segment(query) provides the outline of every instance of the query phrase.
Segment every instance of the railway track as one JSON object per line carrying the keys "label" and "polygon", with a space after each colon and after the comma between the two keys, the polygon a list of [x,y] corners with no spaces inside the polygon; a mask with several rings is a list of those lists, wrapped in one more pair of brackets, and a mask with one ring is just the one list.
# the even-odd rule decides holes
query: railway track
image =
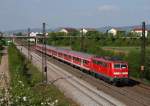
{"label": "railway track", "polygon": [[[57,82],[58,84],[61,79],[61,83],[65,83],[70,84],[65,86],[69,86],[70,85],[78,95],[78,100],[80,100],[80,102],[84,102],[79,104],[83,105],[87,105],[92,106],[90,105],[98,106],[105,105],[114,106],[118,105],[121,106],[125,105],[121,102],[120,102],[116,99],[106,94],[101,91],[97,90],[97,89],[86,82],[85,81],[81,81],[79,78],[75,77],[71,74],[65,71],[59,67],[49,62],[47,62],[48,66],[47,64],[48,68],[49,74],[53,72],[53,75],[58,76],[56,77],[52,80],[50,80],[50,83],[55,82],[57,86]],[[34,53],[32,53],[32,57],[33,63],[38,63],[38,65],[41,64],[41,60],[42,60],[40,56]],[[24,52],[26,56],[27,55],[27,51],[24,50],[26,49],[22,49],[22,52]],[[79,98],[80,97],[81,95],[81,98]],[[20,48],[19,46],[18,48]],[[84,98],[86,99],[83,99]]]}

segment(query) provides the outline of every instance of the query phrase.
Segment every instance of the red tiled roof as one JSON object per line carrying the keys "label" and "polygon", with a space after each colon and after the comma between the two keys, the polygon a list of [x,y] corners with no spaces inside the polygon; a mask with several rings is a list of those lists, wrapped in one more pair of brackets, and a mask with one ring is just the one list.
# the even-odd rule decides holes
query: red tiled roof
{"label": "red tiled roof", "polygon": [[62,28],[60,29],[64,29],[68,31],[69,32],[76,32],[78,31],[74,28],[71,28],[67,27],[69,28],[65,27],[67,28]]}
{"label": "red tiled roof", "polygon": [[143,29],[141,28],[135,28],[132,30],[137,31],[141,30],[140,31]]}
{"label": "red tiled roof", "polygon": [[[133,31],[142,31],[142,28],[134,28]],[[150,31],[150,30],[146,29],[146,31]]]}

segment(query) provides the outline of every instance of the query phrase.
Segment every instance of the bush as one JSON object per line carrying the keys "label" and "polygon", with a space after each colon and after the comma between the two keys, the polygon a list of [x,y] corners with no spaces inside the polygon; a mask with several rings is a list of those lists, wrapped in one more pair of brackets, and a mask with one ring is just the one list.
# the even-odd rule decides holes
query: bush
{"label": "bush", "polygon": [[139,72],[140,66],[140,57],[139,59],[140,55],[139,51],[135,50],[133,50],[129,52],[129,53],[125,58],[126,62],[127,61],[129,65],[129,72],[130,76],[136,77],[139,78],[140,76],[140,70]]}

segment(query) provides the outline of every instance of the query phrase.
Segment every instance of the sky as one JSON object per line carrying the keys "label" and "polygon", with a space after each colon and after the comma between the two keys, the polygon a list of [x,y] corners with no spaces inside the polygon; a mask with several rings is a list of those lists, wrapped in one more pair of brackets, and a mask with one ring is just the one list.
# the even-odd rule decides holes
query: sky
{"label": "sky", "polygon": [[78,28],[85,27],[90,27],[92,28],[108,26],[124,26],[137,25],[141,24],[142,21],[146,21],[147,25],[148,24],[150,23],[150,0],[0,0],[0,31],[3,31],[19,29],[27,29],[28,27],[33,28],[38,28],[42,27],[42,23],[45,22],[47,26],[46,25],[47,28],[68,27],[74,27]]}

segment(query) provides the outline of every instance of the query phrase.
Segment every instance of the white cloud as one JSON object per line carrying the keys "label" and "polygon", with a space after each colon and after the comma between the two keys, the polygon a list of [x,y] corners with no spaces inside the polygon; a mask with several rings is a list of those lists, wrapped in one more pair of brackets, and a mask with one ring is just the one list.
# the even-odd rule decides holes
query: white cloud
{"label": "white cloud", "polygon": [[108,12],[117,11],[118,9],[119,8],[113,5],[102,5],[98,7],[97,6],[97,10],[100,12]]}

